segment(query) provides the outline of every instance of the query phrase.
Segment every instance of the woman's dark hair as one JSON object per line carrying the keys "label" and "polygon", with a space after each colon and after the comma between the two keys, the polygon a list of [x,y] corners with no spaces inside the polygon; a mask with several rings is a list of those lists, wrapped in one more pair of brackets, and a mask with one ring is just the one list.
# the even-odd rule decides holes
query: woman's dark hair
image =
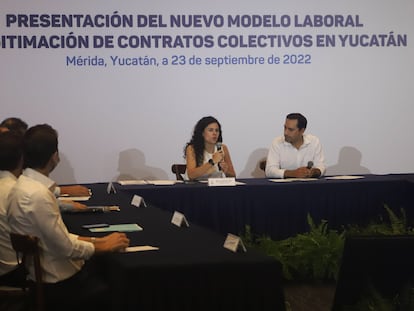
{"label": "woman's dark hair", "polygon": [[56,131],[50,125],[44,124],[40,124],[32,127],[27,130],[24,137],[24,167],[35,168],[44,168],[53,154],[58,150],[58,135]]}
{"label": "woman's dark hair", "polygon": [[218,142],[222,142],[222,135],[221,124],[215,118],[211,116],[206,116],[208,117],[204,117],[198,121],[194,128],[193,134],[191,139],[186,145],[184,149],[184,159],[186,155],[186,150],[190,144],[194,149],[197,167],[203,164],[204,154],[204,141],[203,132],[208,125],[213,123],[217,123],[219,128],[219,133]]}

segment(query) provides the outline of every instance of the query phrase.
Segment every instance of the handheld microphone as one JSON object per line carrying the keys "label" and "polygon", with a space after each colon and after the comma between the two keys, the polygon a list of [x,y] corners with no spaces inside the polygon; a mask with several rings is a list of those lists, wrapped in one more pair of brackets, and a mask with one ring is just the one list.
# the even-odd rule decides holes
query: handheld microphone
{"label": "handheld microphone", "polygon": [[217,151],[221,151],[222,149],[222,142],[218,142],[216,143]]}
{"label": "handheld microphone", "polygon": [[307,169],[311,169],[312,168],[314,163],[312,161],[308,161],[307,165]]}
{"label": "handheld microphone", "polygon": [[[217,151],[221,151],[222,149],[222,142],[217,142],[216,145]],[[221,172],[221,168],[219,163],[218,162],[218,167]]]}

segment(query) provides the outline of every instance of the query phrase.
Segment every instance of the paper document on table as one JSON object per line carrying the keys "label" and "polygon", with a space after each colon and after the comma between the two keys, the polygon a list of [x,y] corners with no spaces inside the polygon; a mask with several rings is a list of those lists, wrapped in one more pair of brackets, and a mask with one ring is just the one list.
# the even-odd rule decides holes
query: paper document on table
{"label": "paper document on table", "polygon": [[59,196],[59,200],[68,201],[66,200],[73,201],[88,201],[90,198],[90,196]]}
{"label": "paper document on table", "polygon": [[120,181],[116,181],[121,185],[144,185],[149,183],[145,180],[118,180]]}
{"label": "paper document on table", "polygon": [[274,182],[286,182],[303,181],[312,181],[319,180],[316,178],[286,178],[284,179],[269,179],[269,181]]}
{"label": "paper document on table", "polygon": [[359,179],[364,178],[364,176],[360,176],[346,175],[341,175],[337,176],[327,177],[324,179],[341,180],[348,180]]}
{"label": "paper document on table", "polygon": [[92,232],[128,232],[141,231],[144,229],[137,224],[131,224],[133,223],[129,224],[122,224],[110,225],[106,227],[98,228],[94,228],[88,229]]}
{"label": "paper document on table", "polygon": [[127,247],[125,250],[125,252],[137,252],[146,251],[155,250],[159,250],[159,248],[157,247],[152,246],[148,245],[144,245],[142,246],[137,246]]}
{"label": "paper document on table", "polygon": [[173,185],[177,183],[177,182],[181,182],[183,181],[169,180],[147,180],[148,184],[157,185]]}
{"label": "paper document on table", "polygon": [[[236,187],[238,185],[246,185],[246,184],[245,182],[241,182],[236,180],[235,183]],[[196,182],[203,183],[208,183],[208,180],[200,180]]]}

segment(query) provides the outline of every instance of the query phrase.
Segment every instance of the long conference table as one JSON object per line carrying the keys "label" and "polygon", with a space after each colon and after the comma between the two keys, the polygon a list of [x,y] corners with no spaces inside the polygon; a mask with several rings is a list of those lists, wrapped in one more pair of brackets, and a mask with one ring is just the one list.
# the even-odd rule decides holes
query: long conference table
{"label": "long conference table", "polygon": [[[265,179],[240,179],[242,184],[235,186],[211,187],[204,183],[179,183],[172,185],[135,185],[123,186],[114,182],[117,194],[107,194],[107,183],[86,185],[94,192],[87,205],[119,205],[121,212],[65,214],[64,220],[70,231],[82,235],[93,235],[98,236],[103,234],[87,232],[81,225],[93,223],[107,223],[111,224],[136,223],[143,227],[143,231],[127,233],[132,245],[149,245],[159,247],[159,250],[121,254],[110,254],[99,256],[97,260],[103,268],[112,288],[113,310],[285,310],[281,267],[279,262],[252,249],[244,253],[234,253],[222,247],[227,233],[237,234],[244,231],[246,225],[250,226],[253,233],[267,235],[273,238],[284,238],[308,230],[306,219],[308,212],[316,222],[326,218],[330,228],[340,229],[347,224],[363,224],[387,213],[383,207],[385,203],[396,212],[403,207],[409,220],[414,214],[414,174],[394,174],[390,175],[367,175],[360,179],[346,180],[323,179],[310,181],[275,182]],[[190,223],[189,228],[179,228],[170,223],[174,211],[182,212]],[[135,195],[142,196],[149,207],[135,207],[131,204]]]}
{"label": "long conference table", "polygon": [[249,247],[246,252],[233,252],[223,247],[226,236],[197,225],[189,219],[190,227],[178,227],[171,223],[173,213],[153,206],[147,202],[147,207],[136,207],[131,204],[134,195],[127,192],[119,191],[115,194],[107,194],[106,184],[93,184],[87,185],[92,191],[93,195],[86,203],[91,206],[102,205],[117,205],[121,210],[104,213],[75,213],[63,214],[64,221],[70,232],[85,236],[101,236],[108,233],[93,233],[81,226],[87,224],[106,223],[111,225],[135,223],[142,227],[143,231],[127,232],[131,246],[149,245],[160,248],[157,250],[99,255],[95,256],[94,261],[101,268],[111,287],[111,298],[113,310],[160,310],[194,311],[213,310],[217,311],[244,310],[285,310],[281,266],[279,262]]}
{"label": "long conference table", "polygon": [[402,207],[409,218],[414,216],[414,174],[391,174],[389,175],[365,175],[357,179],[331,179],[330,177],[307,181],[275,182],[268,179],[244,179],[236,180],[242,184],[234,186],[209,186],[205,183],[177,183],[173,185],[122,185],[114,183],[117,191],[141,196],[147,202],[167,211],[178,211],[184,214],[189,221],[223,234],[230,233],[238,235],[245,231],[246,225],[250,226],[252,233],[259,235],[265,235],[275,239],[281,239],[310,230],[306,219],[309,214],[317,224],[322,220],[327,220],[329,228],[339,230],[350,224],[364,225],[382,216],[387,220],[387,215],[384,204],[399,214]]}

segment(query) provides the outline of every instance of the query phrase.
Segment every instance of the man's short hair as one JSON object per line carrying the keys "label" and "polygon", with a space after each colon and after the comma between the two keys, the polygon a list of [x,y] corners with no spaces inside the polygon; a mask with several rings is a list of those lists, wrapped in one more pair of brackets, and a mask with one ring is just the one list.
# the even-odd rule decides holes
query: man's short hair
{"label": "man's short hair", "polygon": [[307,125],[307,120],[302,114],[298,113],[291,113],[286,116],[286,118],[290,120],[297,120],[297,127],[300,129],[306,129]]}
{"label": "man's short hair", "polygon": [[2,127],[8,128],[10,131],[14,131],[19,133],[23,136],[28,127],[27,123],[22,120],[19,118],[14,117],[10,117],[2,121],[2,122],[0,125]]}
{"label": "man's short hair", "polygon": [[35,168],[44,168],[50,159],[53,154],[58,150],[58,135],[56,131],[50,125],[46,124],[42,124],[31,127],[27,130],[24,137],[24,167]]}
{"label": "man's short hair", "polygon": [[7,132],[0,133],[0,170],[8,171],[12,171],[16,169],[19,165],[23,155],[23,136],[19,134],[14,132],[9,131]]}

